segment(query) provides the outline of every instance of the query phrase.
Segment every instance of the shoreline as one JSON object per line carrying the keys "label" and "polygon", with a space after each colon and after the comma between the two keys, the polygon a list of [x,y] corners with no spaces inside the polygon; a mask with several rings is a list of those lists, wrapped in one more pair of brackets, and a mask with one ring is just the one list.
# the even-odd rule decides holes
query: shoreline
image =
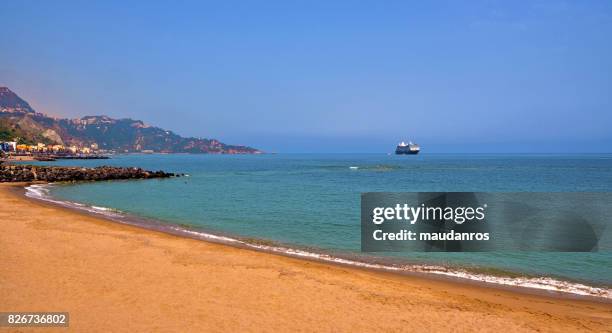
{"label": "shoreline", "polygon": [[123,331],[149,329],[166,330],[205,329],[228,330],[259,330],[290,329],[313,330],[385,329],[396,330],[500,330],[605,330],[612,325],[612,305],[591,300],[559,298],[416,276],[398,274],[294,258],[185,238],[109,221],[95,216],[27,198],[23,194],[23,184],[0,185],[0,197],[5,203],[5,209],[0,212],[0,257],[6,265],[0,266],[0,311],[70,311],[72,329]]}
{"label": "shoreline", "polygon": [[105,207],[88,206],[81,203],[59,201],[32,188],[37,185],[43,191],[50,183],[19,185],[12,189],[19,190],[20,195],[29,200],[41,202],[106,220],[111,222],[182,237],[275,255],[328,264],[406,276],[415,276],[427,279],[432,279],[514,292],[555,298],[585,300],[612,304],[612,288],[588,285],[582,283],[546,277],[526,276],[508,271],[506,275],[500,274],[494,275],[467,269],[423,263],[407,263],[395,258],[370,258],[348,253],[330,253],[320,249],[310,249],[263,240],[256,240],[235,235],[204,230],[132,215]]}

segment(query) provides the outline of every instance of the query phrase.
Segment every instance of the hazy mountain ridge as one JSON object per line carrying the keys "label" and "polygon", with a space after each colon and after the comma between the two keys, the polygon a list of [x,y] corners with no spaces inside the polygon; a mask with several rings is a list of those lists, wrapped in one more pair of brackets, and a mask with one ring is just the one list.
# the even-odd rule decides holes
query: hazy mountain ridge
{"label": "hazy mountain ridge", "polygon": [[141,121],[127,118],[123,119],[116,119],[105,116],[88,116],[78,119],[66,119],[54,118],[34,111],[27,102],[5,87],[0,87],[0,140],[11,140],[18,136],[23,142],[30,143],[41,142],[47,144],[54,144],[83,146],[98,145],[99,149],[112,150],[120,152],[136,152],[146,150],[152,150],[157,152],[180,153],[178,152],[194,153],[249,154],[261,152],[251,147],[225,144],[213,139],[207,139],[188,137],[183,137],[171,131],[156,127],[147,125]]}
{"label": "hazy mountain ridge", "polygon": [[26,101],[22,99],[12,91],[6,87],[0,87],[0,112],[7,113],[34,113],[34,111]]}

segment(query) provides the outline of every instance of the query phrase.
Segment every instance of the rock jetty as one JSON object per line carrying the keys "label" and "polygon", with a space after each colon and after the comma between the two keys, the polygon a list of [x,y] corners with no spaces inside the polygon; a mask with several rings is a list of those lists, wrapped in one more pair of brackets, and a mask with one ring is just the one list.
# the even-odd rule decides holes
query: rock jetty
{"label": "rock jetty", "polygon": [[139,168],[129,167],[121,167],[103,166],[92,168],[72,167],[42,166],[11,164],[7,164],[0,162],[0,182],[31,182],[35,181],[58,182],[89,181],[117,180],[122,179],[137,179],[166,178],[178,176],[172,173],[168,173],[163,171],[150,171]]}

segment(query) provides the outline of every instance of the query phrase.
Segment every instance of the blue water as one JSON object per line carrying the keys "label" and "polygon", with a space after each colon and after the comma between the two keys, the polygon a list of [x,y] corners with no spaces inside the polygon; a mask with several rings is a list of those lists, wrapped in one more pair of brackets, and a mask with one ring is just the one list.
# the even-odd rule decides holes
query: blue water
{"label": "blue water", "polygon": [[[360,193],[375,191],[476,191],[486,192],[557,191],[587,191],[612,192],[612,155],[468,155],[424,154],[416,156],[393,156],[382,154],[280,154],[244,156],[196,155],[118,155],[109,160],[59,161],[52,164],[92,166],[99,165],[137,166],[149,169],[185,173],[190,177],[159,180],[86,183],[53,187],[52,195],[60,199],[113,208],[136,215],[235,235],[342,252],[360,252]],[[510,272],[532,276],[545,276],[597,285],[612,286],[612,253],[402,253],[387,255],[398,256],[407,261],[466,267],[472,269]]]}

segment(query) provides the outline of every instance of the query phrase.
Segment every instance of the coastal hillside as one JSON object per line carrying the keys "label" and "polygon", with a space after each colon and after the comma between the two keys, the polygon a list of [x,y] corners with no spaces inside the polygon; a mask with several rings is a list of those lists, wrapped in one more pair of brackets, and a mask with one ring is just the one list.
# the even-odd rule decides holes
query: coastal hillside
{"label": "coastal hillside", "polygon": [[16,139],[21,143],[32,144],[40,142],[46,144],[85,147],[96,146],[100,149],[121,152],[133,152],[148,151],[172,153],[205,153],[228,154],[248,154],[261,153],[257,149],[245,146],[225,144],[214,139],[183,137],[171,131],[148,125],[139,120],[127,119],[115,119],[105,116],[87,116],[77,119],[64,119],[52,117],[35,111],[28,103],[6,87],[0,87],[0,141],[12,141]]}
{"label": "coastal hillside", "polygon": [[7,113],[35,113],[28,103],[22,99],[8,88],[6,87],[0,87],[0,112]]}

